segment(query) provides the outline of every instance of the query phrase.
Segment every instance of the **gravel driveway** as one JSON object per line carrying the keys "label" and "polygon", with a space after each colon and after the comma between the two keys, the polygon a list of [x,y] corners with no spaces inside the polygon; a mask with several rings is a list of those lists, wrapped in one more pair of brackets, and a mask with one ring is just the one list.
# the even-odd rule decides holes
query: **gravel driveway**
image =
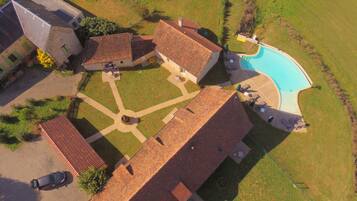
{"label": "gravel driveway", "polygon": [[81,74],[79,73],[73,76],[68,76],[64,77],[54,72],[46,72],[39,69],[33,68],[26,68],[24,75],[6,89],[0,92],[0,113],[7,113],[11,111],[11,105],[24,104],[26,100],[31,98],[38,99],[51,98],[59,95],[64,96],[70,96],[74,95],[77,91],[77,87],[79,82],[81,78]]}
{"label": "gravel driveway", "polygon": [[78,188],[76,177],[69,185],[49,191],[35,191],[30,188],[29,183],[31,179],[39,177],[55,171],[69,171],[68,167],[66,166],[64,162],[54,150],[47,142],[45,139],[31,143],[23,143],[20,148],[14,151],[11,151],[2,145],[0,145],[0,155],[1,159],[0,166],[0,201],[69,201],[88,201],[90,197]]}

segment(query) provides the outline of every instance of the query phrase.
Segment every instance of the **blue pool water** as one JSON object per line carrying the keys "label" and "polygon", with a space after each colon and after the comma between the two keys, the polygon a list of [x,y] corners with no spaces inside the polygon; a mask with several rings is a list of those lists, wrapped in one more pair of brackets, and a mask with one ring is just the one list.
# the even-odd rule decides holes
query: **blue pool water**
{"label": "blue pool water", "polygon": [[291,112],[297,112],[294,110],[298,109],[297,100],[297,95],[299,91],[310,87],[311,86],[309,81],[302,70],[299,67],[291,58],[277,50],[263,45],[261,45],[259,51],[256,55],[250,56],[244,56],[240,61],[241,67],[246,70],[252,70],[257,72],[262,73],[270,77],[274,82],[278,89],[280,93],[280,108],[283,110],[288,110]]}

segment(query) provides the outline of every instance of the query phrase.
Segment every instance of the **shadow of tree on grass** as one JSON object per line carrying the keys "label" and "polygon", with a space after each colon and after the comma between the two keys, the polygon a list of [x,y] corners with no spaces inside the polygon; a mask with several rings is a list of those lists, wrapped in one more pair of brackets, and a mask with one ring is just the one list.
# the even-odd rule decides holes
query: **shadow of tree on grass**
{"label": "shadow of tree on grass", "polygon": [[37,201],[41,200],[40,193],[32,189],[30,185],[19,181],[8,178],[5,178],[0,176],[0,201]]}

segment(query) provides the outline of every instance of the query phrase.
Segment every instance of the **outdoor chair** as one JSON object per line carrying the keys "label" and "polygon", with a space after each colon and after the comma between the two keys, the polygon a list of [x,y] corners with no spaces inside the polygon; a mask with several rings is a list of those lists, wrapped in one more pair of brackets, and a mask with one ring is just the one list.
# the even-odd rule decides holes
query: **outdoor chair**
{"label": "outdoor chair", "polygon": [[248,90],[252,87],[250,85],[246,84],[242,85],[238,85],[237,90],[242,93],[247,92],[247,90]]}

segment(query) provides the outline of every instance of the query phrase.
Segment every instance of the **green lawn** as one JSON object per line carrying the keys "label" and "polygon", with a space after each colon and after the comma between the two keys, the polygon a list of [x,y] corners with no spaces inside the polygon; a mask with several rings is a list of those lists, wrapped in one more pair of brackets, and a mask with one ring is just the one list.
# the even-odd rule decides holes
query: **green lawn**
{"label": "green lawn", "polygon": [[[251,140],[265,149],[268,153],[254,165],[242,168],[249,168],[249,173],[234,180],[231,189],[225,191],[214,186],[215,174],[203,188],[202,192],[213,200],[223,200],[222,196],[229,200],[285,200],[348,201],[357,200],[353,188],[353,165],[351,145],[351,129],[346,112],[338,99],[328,85],[320,68],[299,44],[289,36],[288,32],[280,25],[279,21],[267,17],[262,20],[260,15],[260,25],[258,29],[259,36],[264,42],[277,47],[285,51],[295,58],[305,69],[316,85],[320,85],[321,89],[310,89],[302,92],[299,98],[300,105],[305,119],[310,125],[308,133],[302,134],[294,133],[288,134],[272,128],[261,120],[253,113],[248,110],[255,127],[248,136]],[[322,9],[331,3],[324,4],[320,1],[267,1],[259,0],[260,11],[268,15],[281,10],[290,14],[297,12],[295,8],[283,9],[286,4],[299,4],[305,2],[304,12],[313,10],[305,4],[321,4]],[[225,162],[216,174],[233,175],[229,172],[237,169],[235,165]],[[290,180],[298,185],[306,199],[302,199],[299,195],[292,196],[292,190],[285,181]],[[315,33],[315,37],[324,38],[326,30]],[[321,22],[321,26],[332,26],[331,22]],[[312,16],[310,20],[305,19],[307,24],[315,20]],[[317,17],[317,13],[322,12],[320,8],[313,12]],[[271,164],[271,160],[276,162],[276,168]],[[334,43],[326,42],[326,46],[334,45]],[[277,177],[280,169],[284,174]],[[355,62],[350,59],[346,59],[346,62]],[[324,10],[322,15],[329,14]],[[300,14],[293,17],[298,19]],[[238,196],[226,197],[234,194]],[[347,73],[349,77],[353,74],[351,70],[351,75]],[[336,9],[340,6],[338,2]],[[344,68],[348,66],[338,66]]]}
{"label": "green lawn", "polygon": [[95,142],[91,144],[98,154],[102,157],[109,167],[110,170],[114,170],[113,169],[115,165],[124,155],[129,155],[127,156],[131,157],[141,148],[141,144],[132,133],[123,133],[117,130],[115,130],[104,137]]}
{"label": "green lawn", "polygon": [[170,74],[170,72],[156,64],[150,66],[143,68],[130,71],[122,71],[121,79],[116,82],[117,87],[122,98],[125,108],[134,111],[139,111],[180,96],[182,95],[180,90],[174,85],[169,82],[167,78]]}
{"label": "green lawn", "polygon": [[30,100],[27,104],[23,106],[19,106],[14,108],[10,115],[2,115],[0,119],[0,142],[6,145],[12,149],[16,149],[20,144],[22,140],[22,136],[30,133],[34,134],[38,134],[37,127],[38,123],[52,119],[59,115],[65,114],[69,105],[70,101],[68,98],[62,97],[56,97],[58,98],[39,100]]}
{"label": "green lawn", "polygon": [[98,102],[109,109],[115,113],[118,113],[119,111],[116,104],[115,100],[110,87],[108,83],[103,83],[102,78],[102,73],[100,72],[94,72],[96,73],[92,73],[88,82],[85,86],[83,90],[81,92]]}
{"label": "green lawn", "polygon": [[196,84],[189,80],[185,83],[185,86],[186,90],[190,93],[197,91],[201,89],[200,86]]}
{"label": "green lawn", "polygon": [[296,28],[303,36],[306,40],[315,46],[317,50],[322,56],[324,60],[336,76],[341,85],[349,94],[355,109],[357,112],[357,95],[356,91],[357,81],[356,77],[357,75],[357,61],[356,57],[357,51],[357,40],[356,36],[357,30],[357,1],[353,0],[341,0],[337,1],[333,0],[281,0],[258,0],[258,4],[261,8],[261,14],[260,18],[263,23],[270,21],[273,16],[281,16]]}
{"label": "green lawn", "polygon": [[189,100],[185,101],[177,104],[160,110],[147,115],[142,117],[140,122],[137,128],[148,138],[158,133],[163,126],[165,125],[163,121],[162,120],[175,108],[179,109],[180,108],[184,107],[186,105],[191,101]]}
{"label": "green lawn", "polygon": [[240,53],[253,54],[258,50],[258,46],[250,43],[243,43],[236,40],[236,34],[237,30],[239,27],[240,21],[243,14],[245,5],[243,0],[230,0],[230,7],[228,7],[229,13],[227,17],[227,22],[225,26],[227,30],[227,39],[226,44],[227,44],[230,51],[236,52]]}
{"label": "green lawn", "polygon": [[7,3],[9,1],[7,0],[0,0],[0,6],[1,6]]}
{"label": "green lawn", "polygon": [[261,152],[254,148],[239,165],[229,157],[223,162],[215,172],[198,191],[198,194],[206,201],[233,201],[245,200],[248,201],[278,201],[282,200],[291,201],[305,201],[305,195],[298,189],[294,188],[292,183],[286,176],[283,171],[279,169],[273,160]]}
{"label": "green lawn", "polygon": [[[206,28],[213,32],[217,37],[218,42],[222,36],[223,20],[223,1],[219,0],[169,0],[171,1],[163,0],[151,0],[139,1],[121,0],[123,1],[115,0],[98,0],[94,1],[76,0],[70,0],[70,1],[86,10],[92,14],[112,20],[123,27],[132,29],[140,34],[152,34],[155,28],[159,18],[176,20],[180,15],[198,22],[201,26]],[[144,20],[142,16],[142,8],[148,8],[151,12],[155,11],[149,20]]]}
{"label": "green lawn", "polygon": [[82,101],[79,105],[77,115],[72,121],[76,127],[85,138],[86,138],[113,124],[114,120],[94,108],[88,104]]}
{"label": "green lawn", "polygon": [[[338,99],[329,87],[319,66],[316,66],[312,58],[293,40],[289,37],[287,32],[277,22],[273,22],[266,25],[263,37],[264,41],[281,49],[287,52],[297,60],[304,68],[312,79],[315,85],[321,85],[321,90],[317,89],[311,89],[302,93],[299,98],[300,104],[305,119],[310,125],[308,134],[292,134],[279,145],[272,150],[271,155],[276,159],[283,169],[287,170],[295,180],[308,184],[310,193],[314,200],[353,200],[353,169],[352,165],[351,132],[350,124],[346,112]],[[268,141],[261,136],[274,135],[275,132],[266,132],[265,128],[261,128],[261,130],[255,134],[256,138],[260,138],[260,141]]]}

